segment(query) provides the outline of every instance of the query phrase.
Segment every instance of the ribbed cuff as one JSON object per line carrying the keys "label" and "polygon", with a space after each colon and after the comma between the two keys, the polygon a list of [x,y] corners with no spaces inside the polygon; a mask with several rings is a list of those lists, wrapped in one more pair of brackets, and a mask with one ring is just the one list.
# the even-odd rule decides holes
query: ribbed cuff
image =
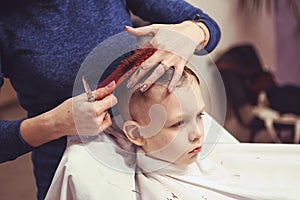
{"label": "ribbed cuff", "polygon": [[29,152],[33,149],[30,145],[27,144],[21,136],[20,133],[20,126],[22,122],[25,119],[20,119],[22,120],[14,121],[1,121],[0,124],[0,162],[3,162],[16,159],[17,157]]}

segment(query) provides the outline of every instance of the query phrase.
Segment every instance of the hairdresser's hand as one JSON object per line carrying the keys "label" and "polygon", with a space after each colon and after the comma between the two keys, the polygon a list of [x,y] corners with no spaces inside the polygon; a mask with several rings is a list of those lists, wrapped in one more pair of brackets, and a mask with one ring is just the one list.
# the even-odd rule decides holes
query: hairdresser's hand
{"label": "hairdresser's hand", "polygon": [[63,136],[72,135],[83,135],[88,136],[97,135],[110,126],[112,123],[110,116],[107,110],[116,104],[117,100],[115,96],[111,94],[117,85],[113,82],[105,87],[93,91],[95,98],[95,102],[88,102],[87,97],[85,93],[68,99],[55,108],[43,114],[36,117],[25,120],[21,125],[21,135],[28,144],[35,147],[52,140],[57,139]]}
{"label": "hairdresser's hand", "polygon": [[[104,88],[100,88],[94,91],[93,93],[95,97],[95,102],[88,102],[86,94],[82,94],[69,100],[68,104],[72,105],[72,115],[65,115],[69,118],[69,122],[61,124],[65,129],[70,129],[70,131],[64,132],[68,135],[77,135],[75,134],[84,135],[96,135],[100,133],[112,124],[111,119],[109,114],[107,110],[116,104],[117,100],[115,96],[111,93],[115,87],[115,83],[114,82]],[[65,109],[69,109],[69,106],[65,107],[62,107],[64,113],[67,113]],[[72,116],[74,116],[74,121],[72,117]]]}
{"label": "hairdresser's hand", "polygon": [[157,66],[153,73],[148,77],[140,87],[141,91],[146,91],[168,68],[173,67],[175,68],[174,74],[169,86],[168,89],[171,92],[176,85],[180,78],[182,74],[184,67],[189,60],[193,54],[195,50],[201,50],[206,44],[208,40],[209,32],[205,25],[201,24],[202,29],[198,27],[198,25],[190,21],[186,21],[179,24],[171,25],[155,24],[143,27],[138,28],[134,28],[126,26],[125,29],[127,32],[136,36],[142,36],[149,35],[153,36],[149,43],[157,50],[151,57],[141,64],[140,68],[129,80],[127,85],[129,88],[134,86],[151,68]]}

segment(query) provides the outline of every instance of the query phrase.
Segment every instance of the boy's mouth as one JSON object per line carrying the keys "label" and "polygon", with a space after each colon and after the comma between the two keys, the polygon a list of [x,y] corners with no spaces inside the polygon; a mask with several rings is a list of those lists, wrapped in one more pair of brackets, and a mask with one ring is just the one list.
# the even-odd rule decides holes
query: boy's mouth
{"label": "boy's mouth", "polygon": [[198,154],[201,150],[201,146],[199,146],[193,149],[193,150],[188,153],[190,154]]}

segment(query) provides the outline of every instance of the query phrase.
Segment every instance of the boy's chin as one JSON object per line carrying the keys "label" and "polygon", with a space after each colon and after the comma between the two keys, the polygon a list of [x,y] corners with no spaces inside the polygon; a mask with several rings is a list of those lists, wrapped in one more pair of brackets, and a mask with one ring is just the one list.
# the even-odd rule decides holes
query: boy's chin
{"label": "boy's chin", "polygon": [[193,157],[187,160],[178,160],[174,162],[174,164],[179,165],[190,165],[194,163],[197,159],[199,157],[196,156],[194,157]]}

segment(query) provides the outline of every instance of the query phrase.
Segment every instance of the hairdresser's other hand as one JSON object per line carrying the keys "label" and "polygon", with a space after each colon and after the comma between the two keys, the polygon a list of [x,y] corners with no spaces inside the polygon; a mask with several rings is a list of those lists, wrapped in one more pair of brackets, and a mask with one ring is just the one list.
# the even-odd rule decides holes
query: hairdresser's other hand
{"label": "hairdresser's other hand", "polygon": [[140,87],[141,91],[146,91],[169,67],[174,67],[175,69],[173,77],[168,89],[171,92],[181,77],[184,67],[195,51],[204,48],[208,40],[209,32],[205,25],[200,23],[202,28],[202,29],[194,22],[186,21],[179,24],[166,25],[164,24],[155,24],[138,28],[134,28],[126,26],[125,29],[127,32],[136,36],[144,36],[149,35],[154,37],[149,42],[157,51],[149,58],[141,64],[140,68],[129,80],[127,85],[129,88],[134,86],[151,68],[157,66],[153,73],[142,83]]}
{"label": "hairdresser's other hand", "polygon": [[[97,135],[110,126],[112,123],[110,116],[107,110],[117,103],[117,99],[112,93],[116,86],[115,82],[113,82],[104,87],[93,91],[95,98],[95,102],[87,102],[87,96],[85,93],[66,100],[55,108],[43,114],[33,118],[30,118],[24,121],[21,126],[22,129],[21,134],[24,140],[31,146],[38,146],[44,143],[63,136],[74,135],[81,135],[88,136]],[[47,137],[39,135],[44,133]]]}

